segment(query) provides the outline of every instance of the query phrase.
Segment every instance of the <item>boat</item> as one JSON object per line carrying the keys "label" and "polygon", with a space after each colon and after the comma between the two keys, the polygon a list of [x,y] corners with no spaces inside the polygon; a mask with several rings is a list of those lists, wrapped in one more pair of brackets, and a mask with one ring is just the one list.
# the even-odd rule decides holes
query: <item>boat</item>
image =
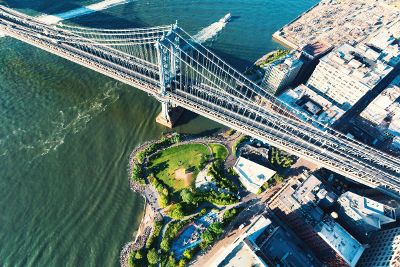
{"label": "boat", "polygon": [[223,18],[222,17],[219,21],[219,22],[224,23],[228,22],[231,18],[231,13],[226,14]]}

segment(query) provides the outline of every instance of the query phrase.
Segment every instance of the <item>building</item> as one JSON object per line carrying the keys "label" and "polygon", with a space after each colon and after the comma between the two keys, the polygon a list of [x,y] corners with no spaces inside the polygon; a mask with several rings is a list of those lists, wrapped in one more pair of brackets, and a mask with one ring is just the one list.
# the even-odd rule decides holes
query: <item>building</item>
{"label": "building", "polygon": [[215,258],[210,259],[210,266],[269,266],[256,254],[256,250],[251,241],[255,239],[271,224],[271,220],[261,215],[253,220],[242,235],[238,238],[231,244],[228,245],[226,249],[224,249],[222,253],[219,253],[213,257]]}
{"label": "building", "polygon": [[377,231],[381,229],[382,225],[394,222],[396,221],[396,210],[393,208],[373,200],[356,194],[351,192],[346,192],[339,197],[338,202],[340,210],[339,212],[343,220],[346,224],[352,231],[362,237],[369,233],[373,231]]}
{"label": "building", "polygon": [[368,105],[361,113],[361,117],[369,122],[377,128],[382,135],[391,137],[393,140],[392,146],[397,147],[399,143],[395,141],[400,138],[400,76],[397,76],[391,84]]}
{"label": "building", "polygon": [[302,84],[293,89],[290,89],[281,94],[278,98],[289,106],[300,119],[308,121],[309,116],[313,118],[318,122],[323,125],[331,125],[341,117],[345,112],[345,111],[338,106],[332,103],[332,101],[327,99],[309,87],[303,84]]}
{"label": "building", "polygon": [[400,53],[399,49],[400,49],[399,43],[400,33],[400,22],[398,21],[394,23],[389,27],[385,27],[380,30],[375,34],[368,40],[367,39],[366,45],[371,48],[376,57],[387,64],[393,67],[397,66],[400,62]]}
{"label": "building", "polygon": [[391,229],[387,230],[382,230],[373,234],[370,239],[369,248],[367,248],[359,261],[358,266],[363,267],[379,266],[383,266],[400,267],[400,227]]}
{"label": "building", "polygon": [[262,67],[265,71],[262,83],[262,87],[265,88],[272,93],[275,94],[286,88],[294,81],[298,74],[304,62],[300,59],[301,55],[300,52],[297,51],[289,53],[289,54],[266,65]]}
{"label": "building", "polygon": [[211,259],[212,266],[271,266],[286,266],[309,267],[317,267],[321,265],[312,254],[306,252],[302,247],[302,242],[281,226],[273,219],[264,215],[260,215],[253,220],[241,237],[237,239],[220,255],[215,256],[215,260]]}
{"label": "building", "polygon": [[348,266],[354,267],[357,263],[363,253],[365,249],[362,245],[341,226],[330,217],[326,217],[323,221],[319,222],[315,228],[315,229],[318,234],[340,257],[336,258],[338,259],[329,265],[331,266],[336,265],[342,265],[344,259]]}
{"label": "building", "polygon": [[[336,195],[326,189],[320,180],[312,175],[303,175],[303,179],[286,184],[269,202],[270,209],[292,229],[310,248],[315,254],[320,261],[329,266],[355,266],[360,256],[364,251],[364,247],[342,227],[331,218],[325,216],[323,209],[334,206],[336,199]],[[349,248],[350,253],[344,248]]]}
{"label": "building", "polygon": [[239,157],[234,166],[234,170],[239,174],[239,178],[242,183],[246,188],[249,191],[256,194],[262,185],[275,175],[275,171],[254,162],[242,157]]}
{"label": "building", "polygon": [[357,45],[356,47],[349,44],[344,44],[332,52],[322,58],[307,83],[308,86],[338,105],[345,110],[349,109],[362,97],[368,92],[378,86],[388,74],[392,72],[394,68],[379,59],[382,53],[379,53],[374,49],[362,44]]}
{"label": "building", "polygon": [[293,49],[298,49],[304,45],[318,41],[323,41],[331,44],[336,47],[353,40],[360,42],[364,40],[381,29],[392,27],[394,23],[400,19],[400,10],[392,5],[398,5],[397,1],[391,0],[368,1],[364,0],[322,0],[316,5],[293,20],[273,34],[274,39]]}

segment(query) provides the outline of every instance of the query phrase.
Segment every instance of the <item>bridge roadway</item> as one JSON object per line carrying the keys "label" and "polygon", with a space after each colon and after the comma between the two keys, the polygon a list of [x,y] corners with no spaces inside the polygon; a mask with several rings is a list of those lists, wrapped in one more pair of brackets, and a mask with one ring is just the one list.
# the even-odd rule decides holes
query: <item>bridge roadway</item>
{"label": "bridge roadway", "polygon": [[[4,7],[0,5],[0,30],[10,36],[84,66],[144,91],[161,101],[175,104],[261,140],[301,157],[304,157],[313,162],[363,184],[376,188],[396,198],[400,198],[400,160],[353,141],[345,139],[338,133],[331,133],[323,132],[308,124],[293,118],[287,114],[279,114],[272,109],[264,108],[257,102],[243,94],[224,91],[200,81],[185,79],[185,73],[179,73],[180,78],[172,81],[166,92],[160,93],[160,65],[122,52],[114,48],[103,44],[110,40],[100,38],[96,41],[77,35],[77,32],[88,32],[88,30],[71,30],[67,27],[62,28],[46,25],[36,21],[32,18]],[[153,39],[149,38],[143,41],[135,38],[133,42],[155,44],[161,36],[156,34]],[[168,31],[171,27],[149,29],[148,31],[162,33]],[[181,63],[194,71],[198,70],[182,58]],[[203,77],[203,81],[210,80],[210,77]],[[97,41],[102,39],[103,45]],[[182,55],[188,51],[180,51]],[[146,30],[136,30],[140,33]]]}

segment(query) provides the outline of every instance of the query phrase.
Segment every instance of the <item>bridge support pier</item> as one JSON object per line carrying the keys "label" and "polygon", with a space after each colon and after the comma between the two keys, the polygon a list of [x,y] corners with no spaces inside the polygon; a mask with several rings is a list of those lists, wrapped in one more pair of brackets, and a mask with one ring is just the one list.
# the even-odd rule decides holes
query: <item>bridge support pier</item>
{"label": "bridge support pier", "polygon": [[178,106],[174,106],[171,104],[167,102],[162,102],[161,101],[162,109],[159,115],[157,116],[156,121],[158,123],[169,128],[173,128],[179,119],[183,112],[183,108],[182,108]]}

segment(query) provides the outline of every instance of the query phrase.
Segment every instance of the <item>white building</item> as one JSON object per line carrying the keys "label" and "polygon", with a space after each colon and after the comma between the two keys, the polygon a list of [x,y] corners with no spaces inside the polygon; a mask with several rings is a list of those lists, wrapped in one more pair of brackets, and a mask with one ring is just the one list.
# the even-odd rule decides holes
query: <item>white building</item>
{"label": "white building", "polygon": [[376,125],[381,132],[386,135],[393,136],[394,138],[392,145],[395,147],[399,146],[398,140],[400,140],[400,76],[398,76],[383,92],[374,99],[360,115],[365,119]]}
{"label": "white building", "polygon": [[257,193],[261,186],[271,178],[273,177],[276,172],[275,171],[263,166],[242,157],[239,157],[234,166],[234,170],[239,174],[239,178],[242,183],[246,188],[249,191],[255,194]]}
{"label": "white building", "polygon": [[393,67],[400,63],[400,44],[398,40],[400,37],[400,23],[399,21],[387,27],[385,27],[379,31],[366,42],[366,45],[372,48],[376,51],[377,56],[380,60]]}
{"label": "white building", "polygon": [[329,219],[320,222],[316,227],[317,234],[333,249],[335,250],[337,254],[341,256],[342,258],[349,266],[354,267],[359,260],[365,249],[362,245],[341,226],[337,223],[331,219]]}
{"label": "white building", "polygon": [[373,49],[365,45],[361,44],[355,47],[348,44],[344,44],[321,59],[315,70],[307,83],[308,86],[322,94],[333,103],[338,105],[342,108],[346,110],[352,106],[369,91],[377,86],[383,78],[387,76],[394,68],[379,60],[380,54]]}
{"label": "white building", "polygon": [[343,115],[346,112],[338,106],[333,104],[330,100],[319,94],[312,89],[305,85],[302,84],[294,89],[290,89],[281,94],[278,98],[290,106],[293,110],[296,115],[301,119],[306,120],[310,116],[320,123],[324,125],[331,125]]}
{"label": "white building", "polygon": [[245,240],[250,238],[253,242],[267,227],[271,225],[271,220],[261,215],[251,220],[253,221],[251,223],[247,228],[233,243],[229,244],[221,249],[220,253],[215,253],[213,257],[207,263],[208,266],[227,266],[231,267],[236,266],[255,266],[264,267],[269,266],[257,255],[256,255],[255,251],[249,242],[245,242]]}
{"label": "white building", "polygon": [[300,60],[300,52],[296,51],[297,52],[290,53],[282,58],[275,61],[264,66],[265,74],[262,82],[262,86],[267,89],[272,93],[276,93],[281,90],[286,88],[289,84],[293,82],[300,70],[303,64],[302,60]]}
{"label": "white building", "polygon": [[372,231],[381,229],[381,226],[396,221],[396,210],[393,208],[368,198],[355,194],[351,192],[346,192],[339,197],[338,202],[341,210],[341,214],[345,216],[346,222],[352,227],[354,231],[361,233],[366,233]]}
{"label": "white building", "polygon": [[359,261],[358,266],[368,267],[373,266],[391,266],[396,267],[400,266],[400,227],[395,228],[377,232],[370,238],[369,246],[364,253]]}

